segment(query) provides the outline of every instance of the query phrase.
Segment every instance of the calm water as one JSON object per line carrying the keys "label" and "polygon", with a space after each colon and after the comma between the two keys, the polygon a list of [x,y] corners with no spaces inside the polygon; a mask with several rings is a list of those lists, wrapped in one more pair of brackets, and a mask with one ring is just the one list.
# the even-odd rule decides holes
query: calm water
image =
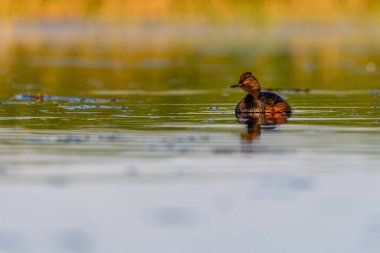
{"label": "calm water", "polygon": [[[380,48],[375,38],[348,40],[351,35],[341,34],[317,41],[310,35],[269,33],[256,43],[250,42],[258,38],[256,33],[250,33],[235,41],[227,38],[225,44],[210,37],[208,30],[192,31],[191,39],[166,31],[155,40],[150,39],[149,28],[136,39],[131,32],[123,36],[116,32],[107,42],[90,28],[78,31],[61,26],[63,37],[55,38],[46,27],[36,36],[26,35],[22,28],[7,42],[0,61],[0,137],[1,153],[0,176],[1,219],[0,232],[0,252],[378,252],[380,248],[380,207],[376,194],[379,190],[380,110]],[[250,132],[246,123],[236,121],[233,109],[243,95],[241,91],[228,88],[245,71],[253,71],[266,89],[274,89],[292,105],[294,112],[286,124],[262,126]],[[45,94],[44,100],[34,98],[29,95]]]}

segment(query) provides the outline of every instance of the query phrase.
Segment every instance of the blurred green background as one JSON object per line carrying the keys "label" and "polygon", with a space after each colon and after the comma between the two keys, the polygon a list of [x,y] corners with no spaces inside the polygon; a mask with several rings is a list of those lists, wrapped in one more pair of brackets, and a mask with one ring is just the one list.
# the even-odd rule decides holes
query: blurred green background
{"label": "blurred green background", "polygon": [[170,0],[128,1],[82,0],[74,1],[52,0],[2,0],[0,8],[0,93],[5,98],[21,92],[41,92],[58,95],[85,95],[96,90],[147,90],[151,91],[179,89],[221,89],[236,81],[242,72],[251,71],[261,80],[265,88],[341,90],[379,89],[380,76],[378,69],[380,65],[380,2],[372,0],[324,0],[304,1],[298,0],[234,1],[230,0],[208,1],[178,1]]}

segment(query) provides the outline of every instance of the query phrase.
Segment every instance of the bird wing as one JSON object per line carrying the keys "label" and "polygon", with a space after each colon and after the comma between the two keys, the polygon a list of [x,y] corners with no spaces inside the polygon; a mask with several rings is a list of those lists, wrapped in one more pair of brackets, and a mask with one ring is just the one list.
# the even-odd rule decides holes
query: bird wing
{"label": "bird wing", "polygon": [[273,93],[267,92],[260,92],[259,99],[263,101],[265,104],[270,105],[274,105],[281,102],[284,102],[284,99],[283,99],[279,96]]}

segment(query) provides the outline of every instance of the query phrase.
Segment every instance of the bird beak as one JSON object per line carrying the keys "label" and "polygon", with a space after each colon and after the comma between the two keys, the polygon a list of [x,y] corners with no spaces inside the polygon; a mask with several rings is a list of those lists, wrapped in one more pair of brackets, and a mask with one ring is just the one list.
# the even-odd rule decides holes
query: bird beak
{"label": "bird beak", "polygon": [[242,85],[240,84],[237,84],[229,86],[232,88],[239,87]]}

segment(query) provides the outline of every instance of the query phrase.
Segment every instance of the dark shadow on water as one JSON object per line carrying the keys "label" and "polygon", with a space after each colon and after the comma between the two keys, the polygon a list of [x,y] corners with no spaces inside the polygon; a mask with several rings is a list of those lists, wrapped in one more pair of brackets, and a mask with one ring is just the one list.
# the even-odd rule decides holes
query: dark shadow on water
{"label": "dark shadow on water", "polygon": [[261,134],[261,129],[262,127],[274,129],[277,125],[282,124],[286,124],[288,119],[291,115],[291,113],[276,113],[272,114],[258,113],[236,113],[235,115],[239,123],[246,125],[246,133],[241,134],[242,146],[242,153],[254,153],[258,151],[255,144],[259,138]]}

